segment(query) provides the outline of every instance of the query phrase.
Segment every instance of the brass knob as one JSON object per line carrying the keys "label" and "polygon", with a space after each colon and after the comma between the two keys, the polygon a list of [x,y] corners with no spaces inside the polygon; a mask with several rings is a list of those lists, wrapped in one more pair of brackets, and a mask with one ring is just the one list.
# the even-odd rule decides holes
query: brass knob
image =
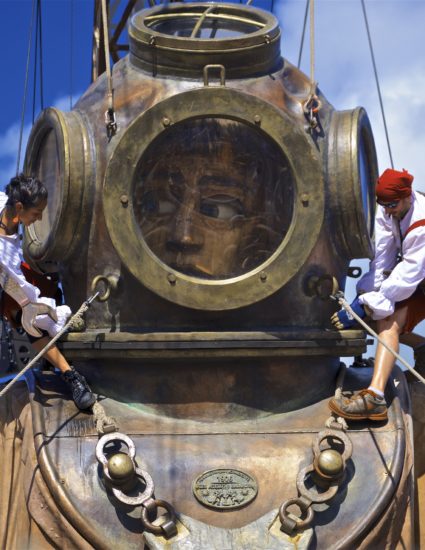
{"label": "brass knob", "polygon": [[342,457],[340,453],[333,449],[328,449],[321,452],[318,459],[317,465],[321,473],[327,476],[332,477],[338,477],[342,472],[344,468],[344,462]]}
{"label": "brass knob", "polygon": [[111,456],[108,460],[108,471],[111,479],[122,482],[130,479],[134,476],[135,472],[134,464],[130,457],[127,454],[119,452]]}

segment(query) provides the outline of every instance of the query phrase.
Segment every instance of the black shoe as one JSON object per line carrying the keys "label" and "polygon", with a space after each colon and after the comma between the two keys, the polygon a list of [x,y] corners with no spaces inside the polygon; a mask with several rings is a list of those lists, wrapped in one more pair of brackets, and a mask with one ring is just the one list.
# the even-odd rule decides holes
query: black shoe
{"label": "black shoe", "polygon": [[62,378],[70,388],[75,405],[81,410],[87,409],[93,406],[97,399],[95,394],[91,390],[83,376],[72,367],[71,370],[67,371],[62,374]]}

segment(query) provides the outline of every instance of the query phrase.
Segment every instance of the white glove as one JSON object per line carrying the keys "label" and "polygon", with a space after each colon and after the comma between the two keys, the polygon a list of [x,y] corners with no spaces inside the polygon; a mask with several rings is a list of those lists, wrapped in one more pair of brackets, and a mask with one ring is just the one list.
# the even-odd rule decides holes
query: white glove
{"label": "white glove", "polygon": [[37,302],[31,301],[23,289],[15,279],[0,265],[0,284],[3,288],[5,292],[9,295],[19,304],[22,309],[22,317],[21,322],[25,331],[34,337],[39,337],[43,335],[35,325],[36,316],[46,314],[57,323],[57,317],[54,305],[54,301],[51,299],[40,299],[40,303],[36,296]]}
{"label": "white glove", "polygon": [[[55,322],[48,314],[38,315],[35,321],[37,327],[48,332],[51,338],[52,337],[56,336],[64,326],[71,315],[71,309],[66,305],[56,307],[55,313],[57,314],[57,318]],[[40,298],[41,301],[45,298]]]}

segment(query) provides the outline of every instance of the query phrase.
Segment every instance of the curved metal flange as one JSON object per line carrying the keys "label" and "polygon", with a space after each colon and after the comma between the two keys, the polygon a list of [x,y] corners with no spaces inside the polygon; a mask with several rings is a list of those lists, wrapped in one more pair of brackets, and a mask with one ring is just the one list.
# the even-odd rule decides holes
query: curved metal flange
{"label": "curved metal flange", "polygon": [[[36,265],[40,265],[48,271],[49,263],[67,260],[74,252],[87,227],[91,210],[89,206],[92,193],[91,181],[93,177],[92,157],[93,153],[86,124],[78,112],[63,112],[55,108],[46,108],[39,116],[32,129],[28,142],[25,161],[25,173],[33,174],[40,178],[48,187],[49,195],[48,214],[44,220],[35,222],[25,230],[24,246],[28,260]],[[46,182],[45,174],[40,173],[42,165],[49,170]],[[46,219],[51,225],[46,228]],[[43,155],[43,164],[39,161]]]}
{"label": "curved metal flange", "polygon": [[[278,290],[295,276],[304,264],[316,243],[324,218],[324,184],[318,156],[307,137],[301,130],[296,128],[287,113],[252,95],[224,87],[203,87],[178,94],[158,103],[135,119],[122,136],[109,161],[105,174],[103,200],[106,223],[114,246],[121,259],[133,275],[145,286],[162,297],[186,307],[205,310],[229,310],[252,304],[269,296]],[[244,124],[272,140],[291,167],[294,180],[294,200],[291,224],[282,241],[273,254],[255,269],[234,278],[214,280],[187,275],[165,264],[154,254],[145,241],[135,216],[134,181],[135,169],[152,141],[176,124],[200,118],[222,118]]]}

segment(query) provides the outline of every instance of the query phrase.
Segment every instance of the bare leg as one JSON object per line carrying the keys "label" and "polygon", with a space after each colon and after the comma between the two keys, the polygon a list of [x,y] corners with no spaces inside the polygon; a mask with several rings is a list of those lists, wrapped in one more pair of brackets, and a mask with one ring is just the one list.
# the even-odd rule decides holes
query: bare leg
{"label": "bare leg", "polygon": [[[399,349],[399,345],[400,335],[406,322],[407,314],[407,306],[396,310],[391,316],[377,322],[378,334],[385,343],[398,353]],[[373,377],[370,385],[380,391],[384,392],[388,380],[394,366],[395,360],[393,354],[386,349],[382,344],[378,342],[375,358],[375,363]]]}
{"label": "bare leg", "polygon": [[[58,346],[53,346],[43,355],[54,367],[58,368],[61,372],[65,372],[71,369],[70,365],[57,347]],[[47,345],[50,340],[46,336],[32,343],[33,348],[38,352],[39,352]]]}

